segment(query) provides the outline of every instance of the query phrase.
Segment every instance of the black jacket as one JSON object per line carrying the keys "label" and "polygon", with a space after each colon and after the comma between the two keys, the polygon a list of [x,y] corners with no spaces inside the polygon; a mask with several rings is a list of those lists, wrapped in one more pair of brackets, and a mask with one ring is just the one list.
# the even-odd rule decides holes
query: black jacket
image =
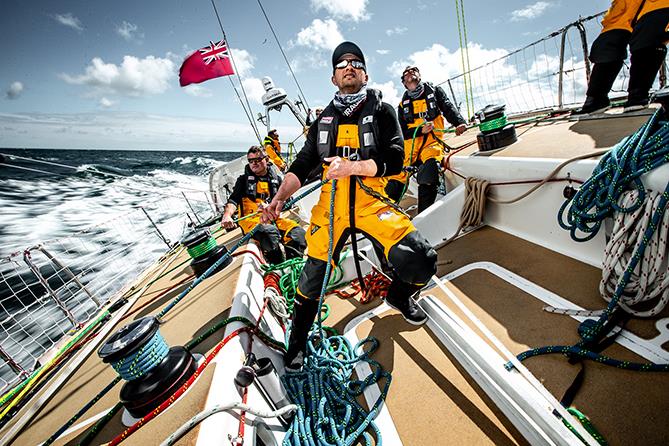
{"label": "black jacket", "polygon": [[[374,160],[377,166],[377,176],[384,176],[393,175],[401,172],[404,156],[403,141],[394,108],[390,104],[383,103],[374,114],[373,122],[376,127],[376,134],[379,138],[376,142],[376,149],[369,154],[369,159]],[[323,116],[323,113],[310,127],[305,144],[288,170],[297,176],[303,185],[311,172],[322,164],[323,160],[318,149],[318,123]],[[358,124],[361,109],[350,117],[347,117],[335,110],[339,124]],[[379,95],[376,91],[368,89],[368,100],[373,100],[370,95]],[[334,156],[335,152],[329,155]]]}

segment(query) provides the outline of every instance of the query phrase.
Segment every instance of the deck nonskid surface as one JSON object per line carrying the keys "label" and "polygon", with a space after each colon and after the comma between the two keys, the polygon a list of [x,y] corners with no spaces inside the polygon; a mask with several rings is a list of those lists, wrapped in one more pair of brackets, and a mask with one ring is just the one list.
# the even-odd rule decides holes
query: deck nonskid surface
{"label": "deck nonskid surface", "polygon": [[[667,425],[669,409],[669,376],[665,373],[644,373],[617,369],[585,360],[585,381],[572,404],[587,415],[611,444],[667,444],[669,437]],[[439,251],[440,267],[438,275],[442,276],[470,263],[485,261],[494,263],[572,302],[589,309],[602,309],[607,303],[599,296],[598,285],[601,275],[600,270],[497,230],[486,227],[448,245]],[[459,276],[448,285],[475,314],[514,355],[536,347],[550,345],[574,345],[579,339],[577,332],[578,321],[570,317],[546,312],[542,301],[488,271],[476,269]],[[526,360],[525,364],[560,401],[582,366],[570,364],[564,355],[547,355]],[[625,328],[642,337],[651,338],[658,335],[654,320],[632,320]],[[639,362],[648,361],[618,344],[614,344],[602,353],[617,359]],[[459,313],[440,290],[433,288],[430,292]],[[667,317],[666,310],[660,317]]]}

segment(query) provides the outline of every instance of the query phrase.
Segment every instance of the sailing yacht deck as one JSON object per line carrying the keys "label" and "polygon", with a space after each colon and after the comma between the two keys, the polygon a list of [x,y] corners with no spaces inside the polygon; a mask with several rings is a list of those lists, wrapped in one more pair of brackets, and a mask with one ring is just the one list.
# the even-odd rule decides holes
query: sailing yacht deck
{"label": "sailing yacht deck", "polygon": [[[602,149],[612,147],[622,139],[632,133],[648,120],[654,109],[648,109],[635,114],[622,114],[620,108],[589,119],[569,120],[565,117],[549,118],[539,118],[535,121],[517,125],[516,130],[518,138],[517,142],[504,148],[489,152],[478,152],[478,146],[474,145],[459,152],[453,156],[470,156],[474,154],[486,156],[504,157],[551,158],[565,159]],[[479,128],[472,128],[459,137],[452,136],[445,141],[452,147],[459,147],[475,139]]]}
{"label": "sailing yacht deck", "polygon": [[[239,274],[240,259],[236,259],[229,267],[202,283],[165,317],[159,331],[170,346],[183,345],[202,334],[208,327],[228,316]],[[87,402],[113,380],[117,375],[110,365],[102,362],[94,352],[78,367],[72,376],[13,442],[17,445],[38,445],[58,429]],[[172,407],[168,409],[169,415],[159,417],[151,423],[150,427],[138,430],[127,443],[148,445],[157,444],[166,438],[187,420],[203,410],[215,366],[213,363],[206,368],[193,387]],[[110,334],[132,321],[156,313],[186,288],[190,281],[172,288],[192,274],[187,262],[149,286],[141,296],[125,314],[126,318],[117,322]],[[78,423],[79,427],[54,444],[78,444],[96,419],[95,415],[105,413],[119,401],[120,382],[94,405]],[[152,280],[153,274],[167,271],[190,259],[184,249],[180,255],[169,257],[158,263],[144,280],[135,285],[134,289],[140,290]],[[122,409],[112,419],[94,440],[93,444],[107,443],[126,429],[121,422]],[[222,338],[223,328],[195,348],[191,352],[207,355]],[[232,244],[239,235],[239,231],[218,236],[218,243]],[[197,427],[182,439],[183,444],[192,444],[197,437]],[[19,420],[31,406],[29,405],[16,414],[14,419]],[[41,391],[39,397],[47,391],[56,379],[52,379]],[[0,432],[3,437],[14,424],[10,424]]]}
{"label": "sailing yacht deck", "polygon": [[[578,321],[568,316],[548,313],[542,309],[546,304],[528,292],[490,272],[484,267],[491,265],[516,275],[535,285],[585,308],[602,309],[606,304],[599,295],[598,286],[601,270],[489,227],[485,227],[460,238],[439,250],[439,276],[454,276],[446,285],[513,354],[544,345],[572,345],[579,341],[577,331]],[[386,403],[403,444],[433,444],[437,438],[440,444],[527,444],[525,440],[427,326],[415,327],[406,323],[396,311],[387,309],[356,326],[357,338],[372,336],[380,340],[380,347],[373,357],[394,375]],[[633,372],[584,361],[585,381],[572,404],[587,416],[610,444],[638,444],[643,437],[643,444],[668,444],[669,434],[665,428],[648,429],[667,425],[669,378],[666,374]],[[524,364],[557,399],[561,399],[578,374],[581,364],[570,364],[565,355],[548,355],[526,360]],[[327,300],[333,310],[329,322],[340,331],[353,318],[374,308],[379,302],[363,306],[359,302],[331,297]],[[658,335],[654,320],[635,320],[629,322],[626,329],[644,339],[651,339]],[[648,361],[617,343],[602,353],[618,359],[641,362]],[[421,294],[435,296],[466,322],[466,316],[436,287],[431,287]],[[482,336],[481,332],[470,322],[470,328]],[[669,313],[666,309],[659,317],[667,317]]]}

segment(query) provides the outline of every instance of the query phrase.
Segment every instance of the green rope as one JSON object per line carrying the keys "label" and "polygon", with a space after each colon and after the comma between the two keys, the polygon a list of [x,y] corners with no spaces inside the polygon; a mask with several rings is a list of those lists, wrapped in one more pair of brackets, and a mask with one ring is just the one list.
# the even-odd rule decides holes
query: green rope
{"label": "green rope", "polygon": [[502,117],[480,123],[479,128],[481,132],[490,132],[504,127],[507,123],[507,118],[505,114]]}
{"label": "green rope", "polygon": [[[586,430],[600,445],[604,446],[608,446],[608,442],[598,430],[594,426],[590,420],[581,412],[577,409],[573,407],[570,407],[566,409],[569,413],[576,417],[581,424]],[[563,423],[568,427],[570,431],[576,435],[584,444],[588,444],[586,442],[571,424],[567,420],[563,419]]]}
{"label": "green rope", "polygon": [[[659,110],[632,136],[623,140],[602,158],[590,177],[581,187],[575,196],[565,201],[558,214],[558,221],[561,227],[570,231],[573,239],[577,241],[588,241],[596,235],[604,219],[616,212],[631,213],[640,207],[647,194],[640,176],[668,162],[669,162],[669,121],[659,119],[663,113]],[[581,341],[572,346],[547,346],[525,351],[517,356],[520,361],[539,355],[559,353],[591,360],[607,365],[628,370],[650,372],[669,372],[669,364],[639,363],[618,360],[590,351],[589,344],[598,338],[616,308],[639,262],[669,203],[669,182],[668,182],[648,225],[617,285],[615,292],[599,319],[583,332]],[[621,194],[632,187],[638,190],[638,201],[628,208],[621,208],[617,203]],[[566,224],[563,220],[563,213],[568,204],[571,204]],[[578,237],[575,232],[577,229],[588,234],[584,237]],[[507,368],[513,368],[512,363],[506,363]]]}
{"label": "green rope", "polygon": [[215,237],[209,237],[207,240],[193,247],[187,248],[187,252],[192,259],[196,259],[209,252],[213,250],[217,247],[217,243]]}

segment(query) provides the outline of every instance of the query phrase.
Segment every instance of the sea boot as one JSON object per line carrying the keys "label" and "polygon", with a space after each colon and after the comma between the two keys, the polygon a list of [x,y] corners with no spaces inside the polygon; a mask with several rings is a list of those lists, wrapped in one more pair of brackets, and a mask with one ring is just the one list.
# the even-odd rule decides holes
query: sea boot
{"label": "sea boot", "polygon": [[586,99],[583,105],[579,110],[572,112],[572,116],[584,115],[600,113],[606,110],[610,107],[610,102],[608,95],[619,72],[623,65],[623,60],[618,61],[595,63],[592,70],[586,94]]}
{"label": "sea boot", "polygon": [[643,109],[647,107],[649,102],[649,92],[656,77],[660,67],[666,56],[667,50],[666,46],[660,46],[655,48],[645,48],[634,52],[631,56],[631,63],[628,90],[628,98],[624,106],[624,112],[629,112]]}
{"label": "sea boot", "polygon": [[436,200],[438,192],[438,184],[418,184],[418,202],[417,213],[419,214],[432,205]]}
{"label": "sea boot", "polygon": [[427,320],[427,315],[414,300],[414,297],[417,297],[419,292],[422,287],[404,282],[396,278],[390,284],[385,301],[389,306],[401,312],[406,321],[414,325],[423,325]]}
{"label": "sea boot", "polygon": [[297,371],[302,368],[305,354],[308,335],[319,309],[319,299],[308,299],[298,295],[295,300],[292,322],[287,352],[284,357],[284,366],[290,371]]}

